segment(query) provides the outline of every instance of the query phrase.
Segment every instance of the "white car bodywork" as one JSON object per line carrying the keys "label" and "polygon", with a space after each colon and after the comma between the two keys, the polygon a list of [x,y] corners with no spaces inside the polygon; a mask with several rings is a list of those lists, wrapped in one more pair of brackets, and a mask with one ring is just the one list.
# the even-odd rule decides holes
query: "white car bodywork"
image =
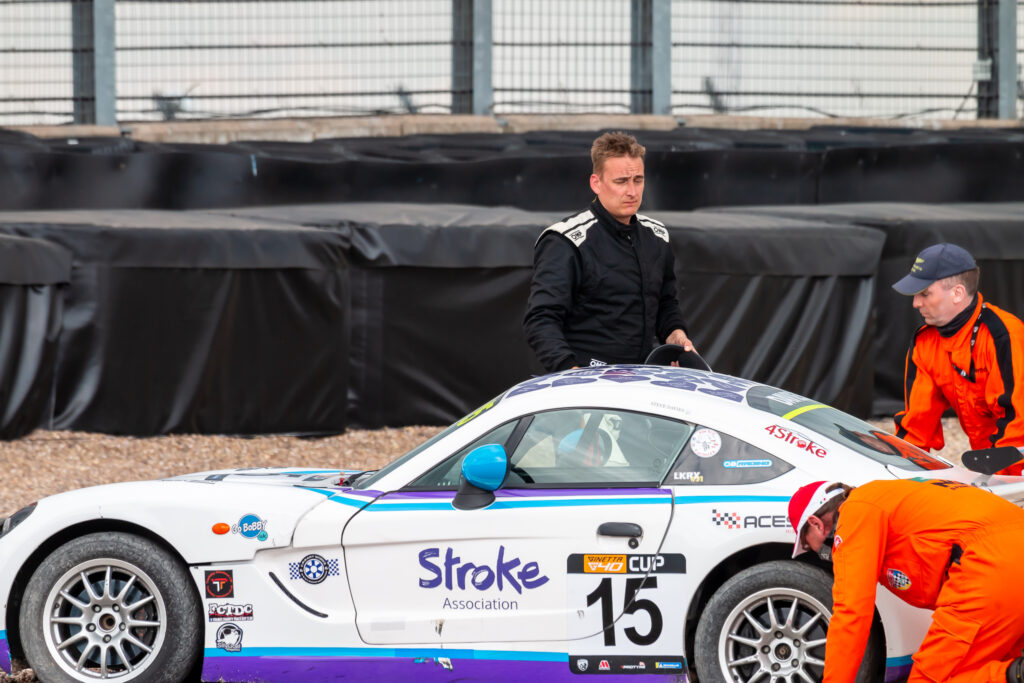
{"label": "white car bodywork", "polygon": [[[692,630],[711,593],[731,574],[750,563],[788,558],[795,537],[786,517],[789,497],[800,485],[825,478],[855,485],[874,479],[925,476],[987,485],[1014,501],[1023,495],[1019,479],[982,476],[956,467],[924,472],[902,457],[872,459],[843,440],[800,424],[800,416],[834,409],[747,380],[691,370],[646,366],[613,366],[547,375],[516,386],[375,476],[352,479],[355,486],[341,486],[342,470],[282,469],[229,470],[77,490],[45,498],[0,540],[0,666],[10,671],[10,651],[21,653],[17,608],[32,569],[64,542],[93,530],[129,531],[166,545],[187,565],[204,608],[203,680],[328,680],[340,671],[355,677],[417,676],[426,680],[557,680],[585,674],[660,675],[683,681],[694,656]],[[687,446],[668,460],[657,482],[605,481],[501,487],[490,506],[457,510],[453,486],[409,486],[477,441],[527,416],[552,415],[571,410],[604,414],[599,430],[613,435],[616,416],[654,418],[658,425],[680,425]],[[880,588],[877,607],[884,633],[887,680],[904,676],[929,622],[929,613],[911,608]],[[730,477],[740,470],[785,470],[755,483],[716,482],[710,462]],[[604,468],[629,468],[620,433]],[[603,523],[638,525],[639,536],[598,533]],[[746,444],[737,459],[720,460],[724,442]],[[754,393],[788,409],[774,412],[751,405]],[[698,462],[699,469],[679,469],[684,462]]]}

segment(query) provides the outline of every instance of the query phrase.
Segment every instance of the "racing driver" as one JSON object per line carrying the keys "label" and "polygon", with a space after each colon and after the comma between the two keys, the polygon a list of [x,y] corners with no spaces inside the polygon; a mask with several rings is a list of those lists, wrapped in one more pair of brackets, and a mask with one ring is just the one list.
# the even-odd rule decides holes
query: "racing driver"
{"label": "racing driver", "polygon": [[789,502],[789,520],[797,534],[793,555],[830,548],[834,574],[832,617],[827,632],[824,683],[854,683],[868,639],[874,613],[877,582],[912,606],[934,610],[931,625],[915,656],[908,683],[944,682],[969,683],[995,682],[1020,683],[1024,680],[1024,615],[1016,589],[1024,580],[1024,510],[985,489],[942,480],[887,480],[870,482],[852,489],[844,484],[819,481],[799,488]]}
{"label": "racing driver", "polygon": [[644,149],[632,135],[619,132],[603,134],[594,141],[591,151],[593,170],[589,185],[596,196],[586,209],[543,230],[535,246],[534,270],[524,328],[526,339],[547,372],[582,366],[596,366],[615,363],[642,364],[654,346],[655,338],[693,351],[677,301],[674,262],[667,229],[659,222],[638,214],[644,187]]}

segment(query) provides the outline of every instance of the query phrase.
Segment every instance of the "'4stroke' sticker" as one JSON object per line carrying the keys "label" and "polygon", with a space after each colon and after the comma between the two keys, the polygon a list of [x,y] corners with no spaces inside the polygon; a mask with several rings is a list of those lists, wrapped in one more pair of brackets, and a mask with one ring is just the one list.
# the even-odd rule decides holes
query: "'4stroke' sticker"
{"label": "'4stroke' sticker", "polygon": [[684,616],[678,606],[678,598],[686,588],[686,560],[682,554],[583,553],[570,555],[567,560],[568,636],[570,641],[569,666],[574,674],[674,673],[685,676],[687,668],[685,657],[682,651]]}

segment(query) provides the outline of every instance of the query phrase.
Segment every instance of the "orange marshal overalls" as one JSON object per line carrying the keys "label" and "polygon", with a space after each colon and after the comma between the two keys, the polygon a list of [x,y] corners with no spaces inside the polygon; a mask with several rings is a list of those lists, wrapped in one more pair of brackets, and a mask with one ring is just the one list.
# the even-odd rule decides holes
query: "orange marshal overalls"
{"label": "orange marshal overalls", "polygon": [[[924,449],[942,449],[944,442],[940,418],[947,407],[954,409],[973,449],[1001,446],[1024,446],[1024,324],[1015,316],[985,302],[979,292],[973,315],[953,337],[943,338],[936,327],[928,325],[919,328],[908,352],[905,371],[905,409],[895,416],[897,435]],[[1021,474],[1021,463],[1007,469],[1006,474]],[[971,341],[973,336],[975,340],[972,354]]]}
{"label": "orange marshal overalls", "polygon": [[1024,510],[983,489],[947,481],[892,480],[871,482],[855,488],[840,508],[833,554],[835,581],[833,589],[834,606],[826,643],[825,683],[853,683],[872,627],[877,582],[911,605],[934,610],[931,627],[916,655],[908,683],[922,683],[926,681],[1004,682],[1007,665],[1024,648],[1024,612],[1018,588],[1024,584]]}

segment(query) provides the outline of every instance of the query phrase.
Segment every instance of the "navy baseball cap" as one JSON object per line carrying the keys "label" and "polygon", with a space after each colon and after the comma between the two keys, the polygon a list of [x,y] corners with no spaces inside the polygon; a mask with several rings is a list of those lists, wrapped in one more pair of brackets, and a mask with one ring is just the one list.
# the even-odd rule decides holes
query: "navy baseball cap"
{"label": "navy baseball cap", "polygon": [[925,248],[917,257],[909,274],[894,284],[893,289],[904,295],[914,295],[921,292],[934,282],[976,268],[976,264],[971,254],[961,247],[950,243],[942,243]]}

